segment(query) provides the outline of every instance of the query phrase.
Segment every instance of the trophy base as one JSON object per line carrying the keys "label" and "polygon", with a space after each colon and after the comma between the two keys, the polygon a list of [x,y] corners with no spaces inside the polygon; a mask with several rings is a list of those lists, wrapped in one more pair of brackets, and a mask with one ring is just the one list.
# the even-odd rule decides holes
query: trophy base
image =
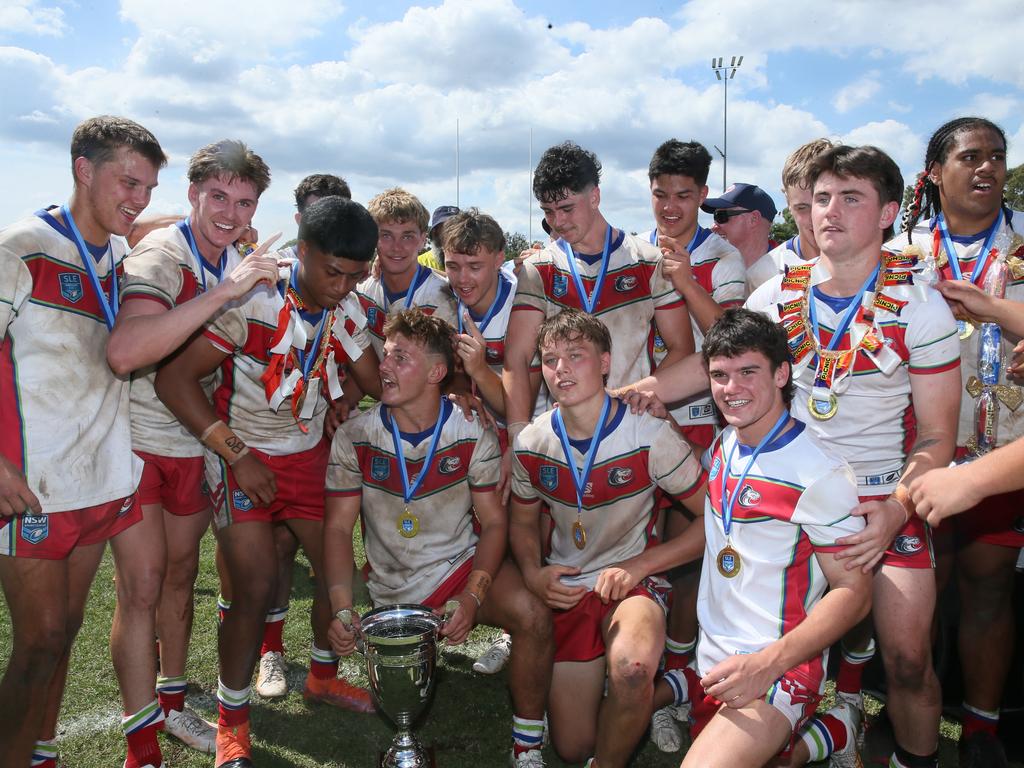
{"label": "trophy base", "polygon": [[386,752],[379,752],[378,768],[437,768],[434,746],[412,751],[391,749]]}

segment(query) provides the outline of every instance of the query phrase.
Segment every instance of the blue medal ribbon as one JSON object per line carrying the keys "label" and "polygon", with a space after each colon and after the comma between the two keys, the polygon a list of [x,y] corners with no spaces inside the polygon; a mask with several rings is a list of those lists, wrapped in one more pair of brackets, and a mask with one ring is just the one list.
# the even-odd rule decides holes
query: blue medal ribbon
{"label": "blue medal ribbon", "polygon": [[201,282],[202,292],[206,293],[207,287],[206,272],[209,271],[219,283],[227,260],[227,248],[223,251],[217,265],[210,264],[202,255],[197,247],[191,226],[190,216],[177,224],[198,264],[200,271],[199,277]]}
{"label": "blue medal ribbon", "polygon": [[[825,351],[833,351],[845,335],[857,312],[862,303],[864,294],[876,283],[881,267],[879,263],[848,306],[827,346]],[[808,310],[814,336],[820,347],[820,331],[817,318],[816,301],[813,295],[813,288],[808,299]]]}
{"label": "blue medal ribbon", "polygon": [[577,497],[578,513],[582,513],[584,492],[600,445],[604,436],[603,432],[606,420],[609,413],[612,400],[606,393],[596,429],[589,448],[584,458],[584,464],[582,468],[578,467],[572,453],[572,448],[562,418],[560,409],[555,409],[552,418],[552,426],[560,440],[567,464],[570,469]]}
{"label": "blue medal ribbon", "polygon": [[[498,277],[498,283],[494,299],[490,306],[481,319],[476,324],[479,331],[483,334],[487,326],[497,312],[508,293],[511,288],[511,284],[505,275],[499,272]],[[464,304],[460,298],[458,304],[458,314],[457,318],[458,328],[458,333],[465,333],[464,326],[463,313],[467,310]]]}
{"label": "blue medal ribbon", "polygon": [[[308,354],[305,349],[297,349],[296,353],[299,363],[299,367],[302,373],[303,380],[307,381],[314,362],[318,355],[323,332],[326,325],[326,319],[328,310],[326,308],[321,310],[320,316],[316,323],[316,334],[311,348]],[[289,282],[290,286],[296,295],[300,295],[297,286],[297,269],[293,269]]]}
{"label": "blue medal ribbon", "polygon": [[583,310],[589,314],[593,314],[598,303],[608,267],[608,260],[613,230],[612,225],[607,225],[606,234],[599,267],[592,294],[587,294],[581,278],[573,249],[564,239],[558,239],[558,245],[566,255],[570,272]]}
{"label": "blue medal ribbon", "polygon": [[[404,295],[405,299],[405,308],[409,309],[415,306],[414,298],[417,291],[427,280],[432,271],[431,269],[421,264],[417,264],[417,270],[409,287]],[[385,310],[390,309],[391,300],[385,287],[384,294]]]}
{"label": "blue medal ribbon", "polygon": [[[687,252],[691,254],[696,243],[702,232],[702,227],[698,224],[695,229],[694,235],[689,242],[686,247]],[[657,228],[654,228],[649,236],[649,240],[652,244],[657,246],[659,234]]]}
{"label": "blue medal ribbon", "polygon": [[438,416],[422,465],[415,482],[410,486],[409,477],[403,450],[401,434],[393,414],[388,413],[395,454],[400,473],[403,489],[403,496],[405,504],[409,504],[422,484],[435,454],[443,425],[446,420],[445,407],[445,401],[441,399]]}
{"label": "blue medal ribbon", "polygon": [[102,288],[93,259],[67,205],[63,205],[60,210],[61,215],[74,237],[74,240],[88,278],[98,298],[108,330],[112,330],[119,307],[119,300],[118,281],[113,249],[108,242],[108,250],[110,254],[110,275],[111,285],[109,298]]}
{"label": "blue medal ribbon", "polygon": [[[977,285],[986,268],[995,239],[1002,226],[1004,217],[1002,207],[985,238],[982,248],[977,257],[970,278],[970,282]],[[940,213],[936,220],[943,246],[947,253],[948,262],[955,279],[959,280],[963,279],[962,272],[956,250],[945,219],[944,214]]]}
{"label": "blue medal ribbon", "polygon": [[802,249],[799,235],[798,235],[790,239],[790,249],[794,251],[798,257],[802,260]]}
{"label": "blue medal ribbon", "polygon": [[738,433],[723,468],[720,495],[721,511],[724,533],[728,541],[730,536],[732,523],[732,511],[736,501],[740,494],[749,472],[760,453],[776,436],[789,419],[790,415],[788,411],[784,411],[773,427],[761,440],[754,449],[747,465],[740,476],[732,494],[728,495],[727,482],[730,471],[732,458],[740,442]]}

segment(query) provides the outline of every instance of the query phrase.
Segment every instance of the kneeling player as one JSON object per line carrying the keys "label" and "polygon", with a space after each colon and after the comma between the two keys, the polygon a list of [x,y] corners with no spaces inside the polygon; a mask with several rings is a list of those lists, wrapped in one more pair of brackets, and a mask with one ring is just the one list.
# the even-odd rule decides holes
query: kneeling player
{"label": "kneeling player", "polygon": [[[545,383],[559,407],[542,415],[520,433],[514,444],[511,545],[529,588],[553,610],[556,649],[549,712],[554,747],[566,761],[577,762],[594,755],[589,765],[625,766],[651,718],[653,686],[665,640],[665,581],[655,576],[676,565],[699,558],[703,545],[703,529],[697,524],[668,543],[658,545],[652,537],[656,514],[655,491],[658,486],[698,515],[703,513],[704,474],[687,441],[667,422],[631,413],[623,402],[606,395],[605,384],[612,356],[609,330],[598,319],[575,310],[565,310],[540,325],[538,343]],[[542,501],[548,503],[554,523],[550,555],[543,562],[537,524]],[[607,697],[602,696],[608,676]]]}
{"label": "kneeling player", "polygon": [[836,540],[861,530],[863,519],[849,515],[858,502],[856,480],[850,467],[787,412],[792,388],[786,333],[766,316],[743,309],[729,309],[710,330],[702,350],[715,402],[729,424],[714,449],[709,477],[705,519],[706,546],[698,600],[699,637],[696,667],[666,674],[680,704],[692,700],[693,741],[682,766],[762,766],[781,751],[787,752],[819,702],[823,691],[828,648],[869,612],[872,578],[858,569],[848,570],[835,558]]}
{"label": "kneeling player", "polygon": [[[460,606],[440,633],[452,643],[462,643],[475,623],[504,627],[513,638],[508,680],[514,709],[512,764],[518,768],[541,768],[544,708],[553,652],[550,615],[542,603],[527,590],[515,565],[505,558],[508,519],[496,491],[500,468],[500,450],[495,432],[481,428],[479,420],[470,422],[440,394],[453,369],[452,328],[438,317],[414,309],[397,311],[386,321],[384,355],[380,363],[381,403],[341,426],[335,434],[328,471],[326,522],[324,536],[325,567],[333,611],[352,608],[353,529],[361,508],[364,542],[369,569],[368,584],[373,604],[419,603],[438,609],[454,598]],[[344,656],[354,649],[353,633],[338,619],[330,624],[333,648]],[[480,526],[479,536],[473,529],[474,512]]]}

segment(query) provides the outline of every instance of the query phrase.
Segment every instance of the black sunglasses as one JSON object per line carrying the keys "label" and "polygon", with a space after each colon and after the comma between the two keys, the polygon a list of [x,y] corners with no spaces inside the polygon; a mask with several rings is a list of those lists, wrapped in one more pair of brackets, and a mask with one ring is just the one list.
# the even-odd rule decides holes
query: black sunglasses
{"label": "black sunglasses", "polygon": [[722,209],[716,209],[713,214],[713,219],[716,224],[724,224],[731,218],[737,216],[746,214],[752,212],[744,209],[737,210],[735,209],[730,210]]}

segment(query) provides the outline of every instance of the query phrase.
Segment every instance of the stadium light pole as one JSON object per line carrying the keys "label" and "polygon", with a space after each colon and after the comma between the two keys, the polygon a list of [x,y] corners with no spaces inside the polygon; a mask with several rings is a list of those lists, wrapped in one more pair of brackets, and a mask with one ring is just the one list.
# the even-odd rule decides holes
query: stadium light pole
{"label": "stadium light pole", "polygon": [[724,86],[723,97],[723,148],[719,152],[723,160],[723,177],[722,188],[724,193],[727,187],[727,148],[728,144],[727,129],[728,82],[735,77],[736,72],[741,66],[744,56],[731,56],[731,61],[728,65],[724,65],[724,57],[712,58],[712,68],[718,80],[722,81]]}

